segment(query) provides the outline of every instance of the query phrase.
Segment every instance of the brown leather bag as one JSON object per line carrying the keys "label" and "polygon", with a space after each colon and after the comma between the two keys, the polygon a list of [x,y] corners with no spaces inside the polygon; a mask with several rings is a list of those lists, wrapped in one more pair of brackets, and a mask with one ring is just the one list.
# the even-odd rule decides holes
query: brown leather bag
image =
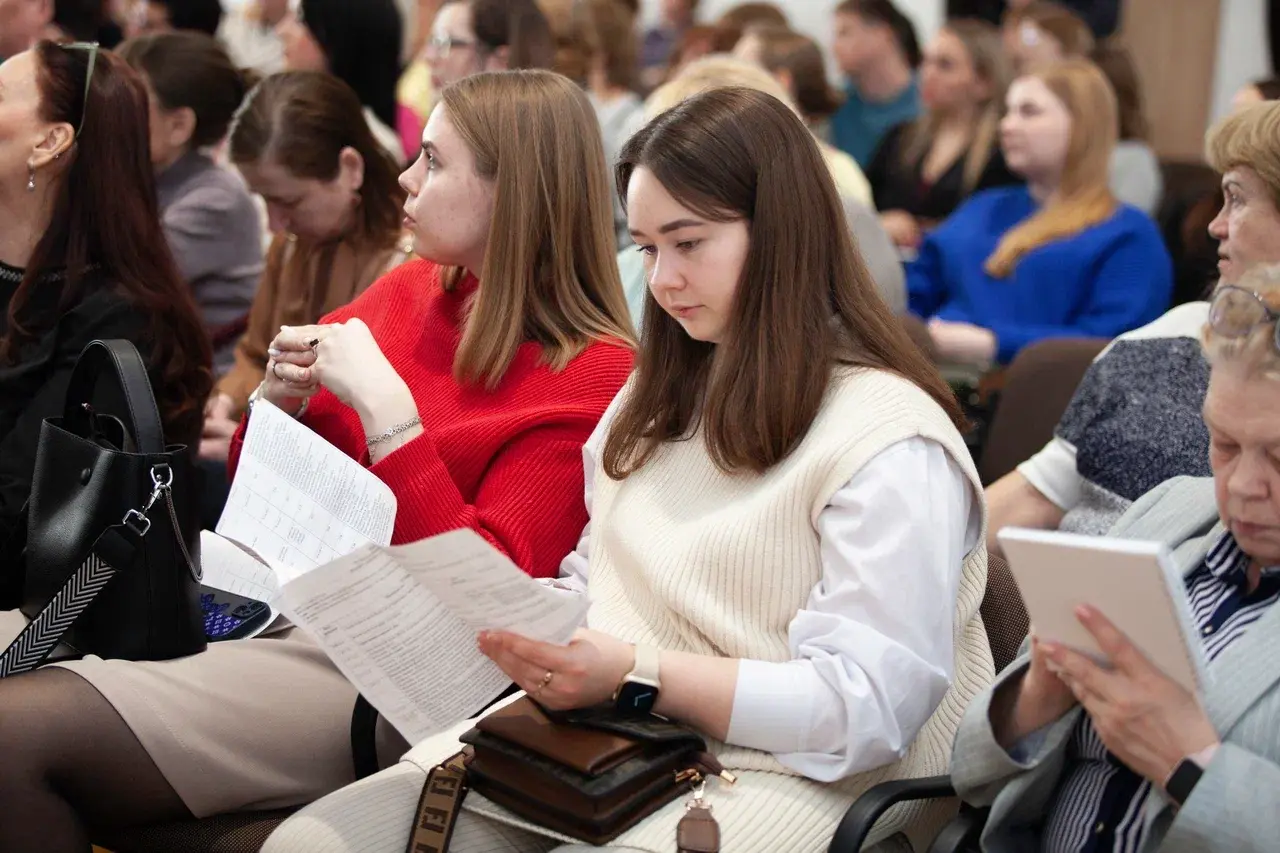
{"label": "brown leather bag", "polygon": [[[458,805],[469,787],[529,822],[593,845],[604,845],[673,800],[699,787],[706,777],[719,776],[731,783],[733,778],[706,749],[705,741],[693,731],[655,716],[625,717],[608,707],[551,714],[526,696],[482,718],[461,740],[468,745],[459,763],[457,755],[431,772],[420,805],[414,833],[426,831],[444,836],[425,849],[444,849],[454,820],[441,821],[441,800],[426,804],[433,792],[446,791]],[[688,851],[718,851],[718,826],[712,821],[702,821],[683,830],[677,846]],[[465,764],[465,780],[455,777]]]}

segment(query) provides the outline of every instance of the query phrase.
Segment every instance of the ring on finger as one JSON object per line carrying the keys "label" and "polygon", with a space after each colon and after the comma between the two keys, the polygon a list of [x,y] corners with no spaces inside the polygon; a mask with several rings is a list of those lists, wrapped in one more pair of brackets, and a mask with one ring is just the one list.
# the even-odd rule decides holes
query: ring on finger
{"label": "ring on finger", "polygon": [[533,691],[533,695],[537,695],[550,684],[553,678],[554,674],[552,671],[547,671],[537,686]]}

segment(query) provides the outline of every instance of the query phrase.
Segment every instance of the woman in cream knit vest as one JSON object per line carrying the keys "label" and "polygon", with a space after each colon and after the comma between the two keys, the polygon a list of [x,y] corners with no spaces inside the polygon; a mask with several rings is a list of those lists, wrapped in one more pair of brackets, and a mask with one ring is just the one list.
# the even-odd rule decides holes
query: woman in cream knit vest
{"label": "woman in cream knit vest", "polygon": [[[638,368],[585,447],[588,528],[561,568],[561,583],[592,599],[586,626],[566,648],[505,634],[483,633],[479,645],[516,683],[553,709],[609,703],[622,682],[640,676],[659,685],[653,711],[699,730],[739,782],[707,789],[727,853],[825,850],[840,818],[859,792],[882,780],[946,772],[952,739],[964,707],[994,676],[978,608],[985,584],[984,513],[979,482],[957,429],[957,406],[937,373],[907,338],[880,299],[847,233],[839,201],[816,146],[799,119],[775,98],[742,88],[704,92],[657,118],[627,143],[618,170],[632,235],[647,261],[649,285]],[[273,835],[264,851],[401,853],[429,768],[456,751],[462,725],[416,746],[398,766],[333,794],[297,814]],[[455,853],[589,849],[514,817],[472,791],[465,802],[449,848]],[[683,797],[614,840],[611,849],[672,853]],[[872,841],[908,837],[920,850],[945,814],[906,808],[879,825]]]}

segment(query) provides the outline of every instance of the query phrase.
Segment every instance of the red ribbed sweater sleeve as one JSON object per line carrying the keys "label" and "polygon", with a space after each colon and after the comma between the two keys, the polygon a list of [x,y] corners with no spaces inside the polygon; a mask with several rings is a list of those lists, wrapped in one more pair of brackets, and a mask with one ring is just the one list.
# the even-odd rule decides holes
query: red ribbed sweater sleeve
{"label": "red ribbed sweater sleeve", "polygon": [[[322,321],[336,323],[358,316],[369,326],[381,349],[413,393],[425,432],[370,468],[396,495],[398,506],[393,543],[406,543],[462,527],[474,529],[534,577],[554,577],[563,556],[573,549],[587,520],[583,499],[583,446],[630,371],[633,355],[624,345],[594,343],[558,373],[541,363],[541,347],[531,343],[523,346],[499,385],[493,390],[453,379],[453,367],[467,297],[476,285],[471,279],[449,294],[441,288],[438,269],[426,261],[401,266],[374,285],[353,303]],[[367,465],[364,433],[357,414],[325,390],[314,397],[303,422],[343,451]],[[231,468],[234,472],[245,427],[244,423],[232,446]]]}

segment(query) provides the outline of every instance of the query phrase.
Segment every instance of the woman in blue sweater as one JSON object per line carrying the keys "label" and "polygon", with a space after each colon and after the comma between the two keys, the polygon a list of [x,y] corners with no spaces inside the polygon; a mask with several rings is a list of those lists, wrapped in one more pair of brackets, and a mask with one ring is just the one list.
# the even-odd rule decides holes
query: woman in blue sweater
{"label": "woman in blue sweater", "polygon": [[1104,75],[1086,61],[1068,61],[1017,80],[1009,89],[1007,114],[1001,125],[1001,142],[1008,167],[1028,180],[1026,186],[999,188],[976,194],[924,240],[917,259],[907,267],[910,311],[925,319],[943,361],[981,365],[1009,362],[1025,346],[1043,338],[1070,336],[1113,337],[1151,321],[1168,307],[1172,285],[1172,265],[1155,224],[1139,210],[1117,202],[1107,187],[1109,158],[1117,136],[1115,98]]}

